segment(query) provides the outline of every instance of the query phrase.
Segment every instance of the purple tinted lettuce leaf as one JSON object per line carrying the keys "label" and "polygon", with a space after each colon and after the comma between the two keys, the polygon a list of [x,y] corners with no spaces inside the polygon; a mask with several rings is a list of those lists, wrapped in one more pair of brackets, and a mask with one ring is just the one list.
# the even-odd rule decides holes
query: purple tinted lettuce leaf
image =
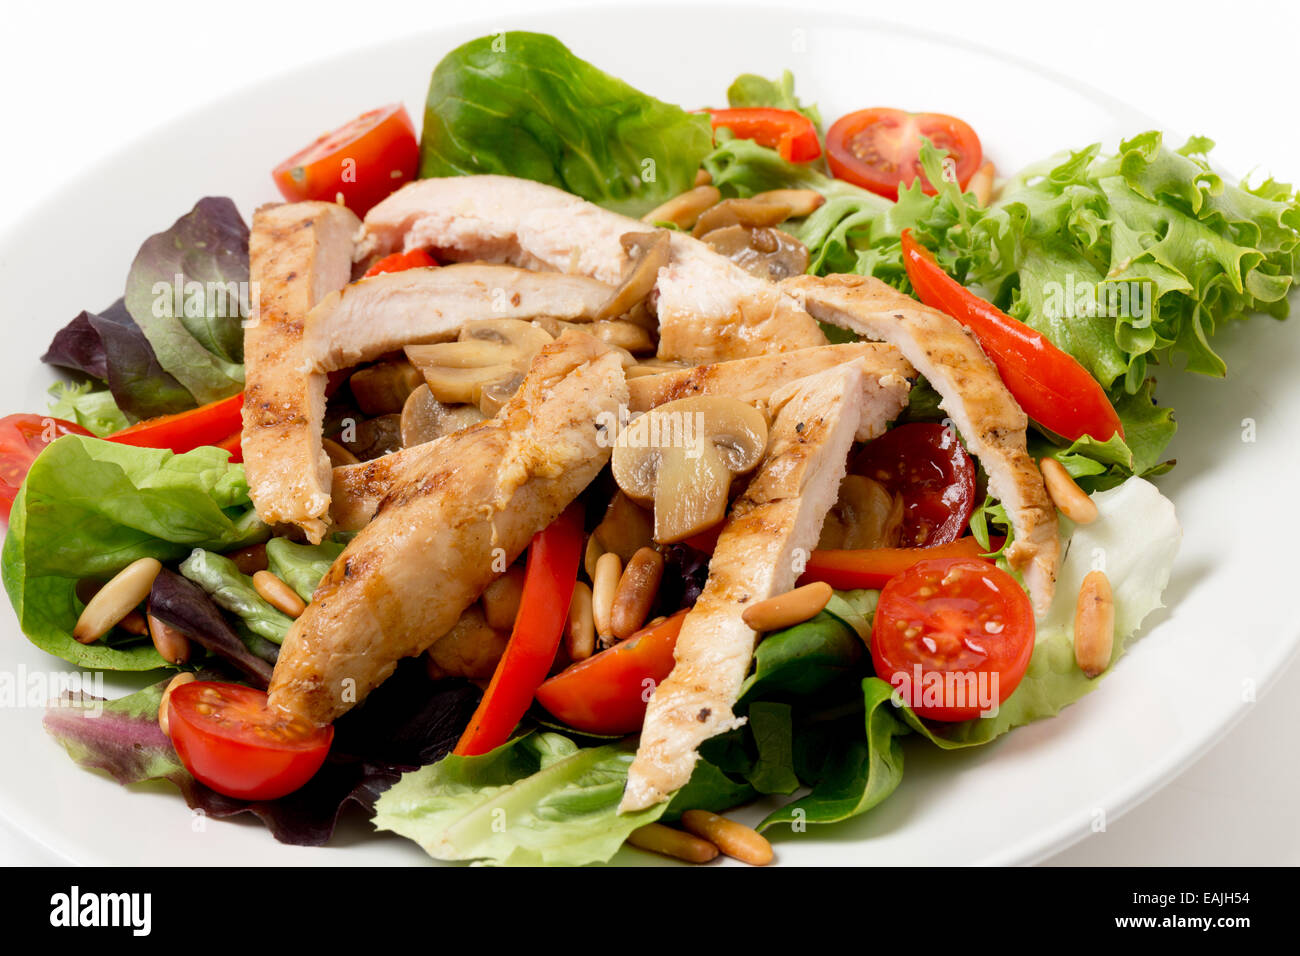
{"label": "purple tinted lettuce leaf", "polygon": [[149,597],[149,612],[165,624],[175,628],[193,641],[226,661],[243,674],[253,686],[263,690],[268,686],[273,664],[254,653],[226,620],[217,606],[201,587],[184,577],[165,568],[158,573]]}

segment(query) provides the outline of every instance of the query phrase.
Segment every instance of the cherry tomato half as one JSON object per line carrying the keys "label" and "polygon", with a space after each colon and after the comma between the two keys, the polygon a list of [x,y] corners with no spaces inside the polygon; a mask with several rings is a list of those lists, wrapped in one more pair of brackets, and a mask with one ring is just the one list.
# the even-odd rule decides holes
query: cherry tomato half
{"label": "cherry tomato half", "polygon": [[922,137],[928,138],[935,147],[945,150],[954,163],[957,182],[964,188],[982,163],[982,148],[978,137],[970,126],[956,117],[934,113],[913,113],[887,108],[874,108],[857,111],[842,117],[828,130],[826,138],[828,164],[834,176],[895,200],[901,185],[908,185],[920,175],[926,195],[934,195],[936,190],[924,177],[918,160]]}
{"label": "cherry tomato half", "polygon": [[686,611],[682,611],[659,623],[645,628],[621,642],[565,669],[542,684],[537,690],[536,699],[547,710],[564,723],[578,730],[600,734],[628,734],[641,729],[652,689],[670,674],[675,664],[674,650]]}
{"label": "cherry tomato half", "polygon": [[415,178],[418,165],[418,146],[413,125],[403,105],[393,104],[365,113],[337,130],[322,136],[275,168],[272,174],[282,195],[291,202],[310,200],[333,202],[340,196],[347,207],[360,216],[401,186]]}
{"label": "cherry tomato half", "polygon": [[854,471],[879,482],[889,491],[902,496],[904,508],[900,547],[926,547],[958,540],[968,523],[975,504],[976,479],[973,461],[963,448],[953,429],[937,423],[912,423],[893,428],[866,445],[855,458]]}
{"label": "cherry tomato half", "polygon": [[871,653],[875,674],[903,691],[903,698],[919,716],[941,721],[967,720],[1003,702],[1016,689],[1029,663],[1036,637],[1033,609],[1026,593],[1009,574],[983,561],[963,557],[923,561],[889,581],[882,590],[873,623]]}
{"label": "cherry tomato half", "polygon": [[68,434],[91,435],[90,431],[75,423],[60,419],[33,414],[13,414],[0,419],[0,518],[7,524],[15,498],[34,460],[45,447],[58,438]]}
{"label": "cherry tomato half", "polygon": [[195,681],[176,688],[170,695],[168,709],[168,731],[180,760],[194,777],[212,789],[227,796],[249,800],[274,800],[299,789],[321,768],[333,738],[333,726],[320,728],[268,706],[266,693],[240,685],[219,682]]}

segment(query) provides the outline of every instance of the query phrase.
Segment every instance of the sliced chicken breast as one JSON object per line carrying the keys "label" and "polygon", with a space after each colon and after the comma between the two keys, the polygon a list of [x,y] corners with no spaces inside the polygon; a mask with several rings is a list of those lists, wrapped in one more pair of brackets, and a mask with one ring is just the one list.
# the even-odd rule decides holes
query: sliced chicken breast
{"label": "sliced chicken breast", "polygon": [[[382,255],[403,249],[428,248],[442,260],[480,259],[587,276],[609,283],[618,283],[630,261],[619,239],[625,234],[653,232],[651,225],[611,212],[556,188],[527,180],[498,176],[469,176],[419,180],[402,188],[368,212],[358,246],[358,257]],[[660,270],[656,286],[660,331],[659,355],[672,360],[713,361],[827,344],[816,322],[773,284],[752,275],[686,233],[673,232],[669,264]]]}
{"label": "sliced chicken breast", "polygon": [[877,436],[888,418],[881,418],[877,404],[896,410],[901,409],[916,372],[897,349],[885,343],[861,342],[817,347],[700,366],[629,379],[630,410],[641,412],[667,402],[703,394],[729,396],[751,404],[765,404],[788,383],[856,359],[867,376],[866,409],[856,440],[866,441]]}
{"label": "sliced chicken breast", "polygon": [[301,350],[303,325],[306,315],[320,300],[349,282],[353,258],[353,239],[360,222],[348,209],[333,203],[307,202],[263,207],[254,214],[250,239],[250,280],[258,292],[244,336],[246,385],[244,395],[242,448],[251,496],[259,516],[269,524],[298,523],[317,541],[324,532],[323,509],[327,508],[331,465],[320,446],[319,436],[303,430],[303,424],[323,416],[324,394],[310,389]]}
{"label": "sliced chicken breast", "polygon": [[373,521],[352,540],[327,573],[302,616],[295,621],[284,641],[269,687],[270,704],[320,724],[330,722],[358,702],[391,674],[400,659],[418,654],[450,630],[491,581],[523,551],[535,533],[550,524],[598,473],[610,457],[596,420],[626,402],[626,388],[619,354],[589,335],[569,331],[537,355],[518,393],[497,416],[440,440],[414,447],[411,473],[387,495]]}
{"label": "sliced chicken breast", "polygon": [[1027,418],[974,338],[954,319],[920,303],[876,279],[845,275],[822,277],[800,276],[781,283],[820,320],[896,346],[943,398],[941,407],[949,414],[968,447],[987,471],[990,493],[1005,505],[1015,536],[1006,558],[1022,576],[1040,618],[1051,604],[1059,558],[1058,520],[1040,473],[1026,449]]}
{"label": "sliced chicken breast", "polygon": [[[860,359],[794,382],[774,395],[771,403],[776,413],[770,433],[768,455],[729,515],[714,551],[705,588],[684,621],[676,647],[674,670],[652,695],[620,808],[623,812],[643,809],[666,799],[689,781],[701,742],[744,723],[732,711],[751,663],[757,635],[741,618],[745,607],[792,589],[798,576],[796,558],[815,549],[825,516],[835,502],[853,440],[864,415],[867,378]],[[907,399],[904,391],[892,410],[877,409],[874,424],[877,429],[899,413]]]}

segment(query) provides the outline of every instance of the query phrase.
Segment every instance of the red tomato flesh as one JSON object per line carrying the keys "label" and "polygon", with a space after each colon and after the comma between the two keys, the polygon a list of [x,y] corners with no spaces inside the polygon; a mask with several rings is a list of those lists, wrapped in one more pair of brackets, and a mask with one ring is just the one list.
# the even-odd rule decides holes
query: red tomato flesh
{"label": "red tomato flesh", "polygon": [[914,113],[888,108],[870,108],[843,116],[828,130],[826,138],[828,164],[834,176],[895,200],[900,188],[921,177],[924,194],[934,195],[936,191],[924,176],[918,159],[922,138],[928,138],[935,147],[946,151],[955,166],[955,178],[963,190],[982,162],[982,148],[978,137],[970,126],[956,117],[935,113]]}
{"label": "red tomato flesh", "polygon": [[7,416],[0,420],[0,520],[7,524],[15,498],[34,460],[45,447],[58,438],[68,434],[91,436],[91,432],[76,423],[47,416],[21,413]]}
{"label": "red tomato flesh", "polygon": [[549,712],[566,725],[589,733],[615,735],[633,733],[641,729],[649,698],[655,687],[670,674],[675,664],[674,649],[687,611],[683,610],[659,623],[647,627],[615,645],[567,668],[542,684],[537,690],[536,700]]}
{"label": "red tomato flesh", "polygon": [[403,105],[392,104],[365,113],[338,129],[322,136],[275,168],[272,175],[282,194],[291,202],[310,200],[333,202],[340,200],[359,217],[404,184],[414,179],[418,168],[419,152],[413,125]]}
{"label": "red tomato flesh", "polygon": [[854,472],[879,481],[889,492],[902,496],[904,513],[900,545],[904,547],[923,547],[955,541],[966,528],[975,504],[976,474],[973,462],[960,443],[954,429],[937,423],[912,423],[893,428],[864,447],[855,459]]}
{"label": "red tomato flesh", "polygon": [[277,799],[297,790],[315,775],[325,760],[333,737],[333,726],[318,728],[303,720],[268,706],[266,693],[239,685],[219,682],[195,681],[176,688],[170,695],[168,709],[168,731],[180,760],[195,778],[217,792],[234,798],[257,801]]}
{"label": "red tomato flesh", "polygon": [[919,716],[940,721],[970,720],[1006,700],[1023,677],[1035,644],[1035,621],[1028,595],[1009,574],[985,562],[964,558],[925,560],[890,580],[882,590],[872,626],[871,655],[876,674],[903,692],[903,698]]}

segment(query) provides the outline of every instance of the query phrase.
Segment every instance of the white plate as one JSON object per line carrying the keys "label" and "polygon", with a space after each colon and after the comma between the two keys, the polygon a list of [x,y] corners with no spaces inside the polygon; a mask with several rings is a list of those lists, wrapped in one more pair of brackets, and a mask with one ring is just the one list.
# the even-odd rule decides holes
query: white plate
{"label": "white plate", "polygon": [[[1097,692],[1062,713],[972,752],[942,753],[910,739],[904,781],[892,798],[862,819],[775,839],[781,861],[799,864],[1013,863],[1040,860],[1132,806],[1186,767],[1233,723],[1296,650],[1300,619],[1274,501],[1300,465],[1300,444],[1282,437],[1286,423],[1300,419],[1300,341],[1292,327],[1261,317],[1215,340],[1231,368],[1228,381],[1165,373],[1159,397],[1176,408],[1183,427],[1171,450],[1181,464],[1158,483],[1176,503],[1187,534],[1167,596],[1170,609],[1153,615],[1141,641]],[[424,35],[332,60],[220,101],[158,131],[87,174],[0,240],[0,272],[9,336],[0,364],[0,410],[42,410],[51,373],[37,362],[53,332],[81,309],[102,307],[120,295],[127,268],[142,239],[168,225],[202,194],[231,195],[247,216],[258,204],[277,199],[267,174],[272,165],[320,131],[379,103],[402,97],[418,119],[427,78],[438,58],[463,40],[502,27],[495,23]],[[978,128],[990,157],[1005,171],[1059,149],[1118,138],[1158,124],[1085,86],[957,42],[835,15],[820,16],[693,7],[691,31],[656,9],[573,12],[516,18],[508,26],[554,32],[578,53],[649,93],[683,105],[718,104],[736,73],[795,70],[799,92],[832,117],[860,106],[886,104],[954,113]],[[40,709],[0,708],[0,810],[13,826],[64,859],[81,864],[386,864],[424,861],[417,847],[353,819],[324,850],[280,846],[256,822],[195,819],[168,784],[129,791],[75,766],[40,727]],[[25,642],[8,610],[0,666],[12,676],[67,670]],[[75,272],[67,269],[69,239],[82,250]],[[108,680],[113,696],[144,682]],[[1259,441],[1243,442],[1244,419],[1253,419]]]}

